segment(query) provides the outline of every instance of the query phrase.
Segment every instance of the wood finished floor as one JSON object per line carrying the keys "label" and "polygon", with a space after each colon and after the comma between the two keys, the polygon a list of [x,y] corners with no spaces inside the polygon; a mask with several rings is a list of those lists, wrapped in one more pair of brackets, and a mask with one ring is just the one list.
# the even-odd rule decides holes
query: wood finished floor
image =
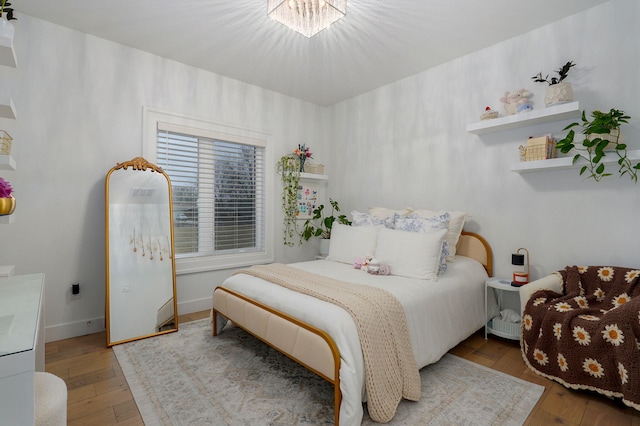
{"label": "wood finished floor", "polygon": [[[64,379],[68,388],[68,425],[144,425],[113,350],[105,346],[105,332],[53,342],[46,343],[46,370]],[[504,373],[544,386],[544,393],[524,425],[597,425],[640,426],[640,412],[627,407],[623,407],[595,393],[571,390],[534,374],[525,365],[521,357],[518,343],[491,336],[486,341],[482,332],[477,332],[454,348],[450,353]],[[208,317],[208,311],[181,316],[178,320],[182,323]]]}

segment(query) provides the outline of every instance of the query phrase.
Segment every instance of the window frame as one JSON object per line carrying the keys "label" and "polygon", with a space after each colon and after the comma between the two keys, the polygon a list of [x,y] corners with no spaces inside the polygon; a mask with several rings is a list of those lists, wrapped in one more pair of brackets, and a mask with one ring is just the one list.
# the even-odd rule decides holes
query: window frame
{"label": "window frame", "polygon": [[143,124],[142,151],[144,159],[157,165],[158,123],[165,123],[175,128],[179,128],[181,132],[197,136],[256,146],[264,148],[264,188],[265,192],[264,225],[264,249],[259,251],[183,258],[175,258],[177,275],[235,268],[256,264],[273,262],[275,257],[274,224],[274,192],[273,188],[274,174],[273,168],[268,166],[273,163],[269,133],[237,126],[212,122],[182,115],[158,110],[143,106]]}

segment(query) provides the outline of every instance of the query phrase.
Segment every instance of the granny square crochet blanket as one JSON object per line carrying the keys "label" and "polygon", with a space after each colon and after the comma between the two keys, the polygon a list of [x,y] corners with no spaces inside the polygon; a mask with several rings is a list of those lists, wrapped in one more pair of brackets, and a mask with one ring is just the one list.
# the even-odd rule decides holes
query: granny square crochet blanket
{"label": "granny square crochet blanket", "polygon": [[541,375],[574,389],[589,389],[611,397],[621,398],[625,404],[640,410],[640,296],[640,269],[605,266],[591,266],[587,267],[567,266],[564,270],[556,272],[562,278],[564,295],[548,290],[540,290],[532,295],[523,311],[521,346],[522,355],[529,368]]}

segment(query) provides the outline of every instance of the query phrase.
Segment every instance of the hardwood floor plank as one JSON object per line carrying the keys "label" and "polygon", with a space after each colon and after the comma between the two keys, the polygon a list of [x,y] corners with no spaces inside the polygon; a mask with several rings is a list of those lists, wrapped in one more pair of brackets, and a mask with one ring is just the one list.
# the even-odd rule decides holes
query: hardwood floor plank
{"label": "hardwood floor plank", "polygon": [[135,420],[140,417],[138,409],[134,401],[132,400],[128,400],[114,406],[113,408],[115,413],[116,419],[118,423],[124,422],[130,420]]}
{"label": "hardwood floor plank", "polygon": [[78,417],[71,419],[68,416],[67,426],[87,426],[92,425],[109,426],[118,424],[114,411],[112,407],[107,407],[99,410],[91,411],[87,412],[84,416]]}
{"label": "hardwood floor plank", "polygon": [[115,419],[115,413],[113,407],[126,401],[132,401],[133,399],[128,388],[116,390],[99,395],[80,401],[68,404],[69,409],[68,414],[68,421],[77,420],[81,418],[89,416],[93,413],[98,412],[102,412],[106,409],[110,409]]}

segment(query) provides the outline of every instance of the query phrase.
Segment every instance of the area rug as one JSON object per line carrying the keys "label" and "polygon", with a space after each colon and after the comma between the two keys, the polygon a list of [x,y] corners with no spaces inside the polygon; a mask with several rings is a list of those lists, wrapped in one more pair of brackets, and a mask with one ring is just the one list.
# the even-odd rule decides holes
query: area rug
{"label": "area rug", "polygon": [[[212,337],[210,321],[205,319],[180,325],[178,332],[119,345],[113,348],[146,426],[165,425],[309,425],[333,423],[333,386],[257,339],[231,324],[217,337]],[[542,394],[544,388],[448,354],[439,361],[421,370],[422,397],[419,402],[402,401],[390,425],[521,425]],[[363,425],[376,424],[367,415],[365,406]]]}

